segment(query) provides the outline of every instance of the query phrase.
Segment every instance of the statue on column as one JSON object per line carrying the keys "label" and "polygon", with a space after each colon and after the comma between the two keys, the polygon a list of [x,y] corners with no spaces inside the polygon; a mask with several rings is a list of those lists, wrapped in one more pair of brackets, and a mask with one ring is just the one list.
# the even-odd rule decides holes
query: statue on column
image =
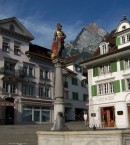
{"label": "statue on column", "polygon": [[52,47],[51,59],[53,60],[57,58],[62,58],[62,52],[64,48],[64,40],[66,37],[66,36],[62,30],[62,25],[59,23],[57,23],[57,30],[55,31],[53,40]]}

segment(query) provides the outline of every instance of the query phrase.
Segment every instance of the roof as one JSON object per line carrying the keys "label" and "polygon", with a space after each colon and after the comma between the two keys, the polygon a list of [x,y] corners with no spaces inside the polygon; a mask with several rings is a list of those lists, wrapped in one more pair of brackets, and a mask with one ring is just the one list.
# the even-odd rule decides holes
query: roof
{"label": "roof", "polygon": [[11,22],[12,22],[16,23],[19,28],[23,31],[24,35],[25,35],[31,39],[29,40],[33,40],[34,38],[34,36],[21,24],[23,23],[19,23],[21,22],[15,17],[11,17],[11,18],[2,19],[0,20],[0,24]]}
{"label": "roof", "polygon": [[29,51],[28,51],[24,54],[29,55],[34,55],[39,57],[46,58],[50,60],[51,59],[50,54],[51,54],[51,50],[41,46],[35,44],[31,44],[31,42],[29,46]]}
{"label": "roof", "polygon": [[64,66],[68,66],[74,63],[77,63],[75,62],[81,59],[81,55],[79,54],[77,55],[76,55],[64,58]]}
{"label": "roof", "polygon": [[117,53],[123,50],[119,50],[116,45],[115,42],[115,36],[114,35],[116,31],[116,29],[112,31],[111,32],[101,43],[104,42],[110,43],[109,44],[110,47],[109,50],[106,54],[102,54],[101,56],[100,51],[100,50],[99,46],[92,56],[88,59],[81,62],[80,65],[83,65],[85,63],[90,62],[94,60],[100,59],[101,58],[105,58],[107,56],[111,55],[115,53]]}

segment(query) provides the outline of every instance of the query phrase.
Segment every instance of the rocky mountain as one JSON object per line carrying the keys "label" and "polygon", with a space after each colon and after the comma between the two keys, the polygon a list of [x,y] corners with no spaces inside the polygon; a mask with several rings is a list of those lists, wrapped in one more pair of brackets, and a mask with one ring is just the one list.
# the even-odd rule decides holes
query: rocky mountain
{"label": "rocky mountain", "polygon": [[65,45],[65,47],[66,49],[64,54],[68,56],[76,55],[77,54],[81,54],[84,59],[88,58],[98,47],[98,45],[108,33],[108,32],[101,28],[95,23],[92,23],[86,26],[86,27],[82,29],[78,35],[75,40],[71,41],[70,43]]}

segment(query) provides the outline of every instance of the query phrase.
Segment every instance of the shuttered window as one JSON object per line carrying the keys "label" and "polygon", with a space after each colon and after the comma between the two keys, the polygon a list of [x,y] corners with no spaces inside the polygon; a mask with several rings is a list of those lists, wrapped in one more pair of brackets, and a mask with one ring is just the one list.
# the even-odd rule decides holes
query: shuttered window
{"label": "shuttered window", "polygon": [[120,45],[120,38],[118,38],[120,37],[116,38],[116,46]]}
{"label": "shuttered window", "polygon": [[116,72],[117,70],[117,62],[113,62],[110,64],[111,68],[111,72]]}
{"label": "shuttered window", "polygon": [[114,92],[116,93],[120,92],[120,80],[117,80],[113,82],[114,84]]}
{"label": "shuttered window", "polygon": [[98,67],[94,67],[93,70],[93,77],[95,77],[99,75],[98,71]]}
{"label": "shuttered window", "polygon": [[120,63],[120,70],[124,70],[124,60],[121,60]]}
{"label": "shuttered window", "polygon": [[123,92],[127,90],[126,89],[125,79],[123,79],[121,80],[122,90]]}
{"label": "shuttered window", "polygon": [[96,85],[92,85],[91,88],[92,96],[97,96],[97,86]]}

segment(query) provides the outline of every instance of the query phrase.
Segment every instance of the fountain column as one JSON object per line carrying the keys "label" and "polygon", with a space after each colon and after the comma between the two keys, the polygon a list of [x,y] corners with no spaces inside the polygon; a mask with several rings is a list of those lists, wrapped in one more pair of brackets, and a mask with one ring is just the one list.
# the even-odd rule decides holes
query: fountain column
{"label": "fountain column", "polygon": [[67,130],[67,128],[65,124],[64,116],[65,110],[64,95],[63,77],[62,72],[62,61],[58,59],[54,59],[56,60],[53,60],[53,62],[55,66],[55,77],[54,92],[54,124],[51,130]]}

